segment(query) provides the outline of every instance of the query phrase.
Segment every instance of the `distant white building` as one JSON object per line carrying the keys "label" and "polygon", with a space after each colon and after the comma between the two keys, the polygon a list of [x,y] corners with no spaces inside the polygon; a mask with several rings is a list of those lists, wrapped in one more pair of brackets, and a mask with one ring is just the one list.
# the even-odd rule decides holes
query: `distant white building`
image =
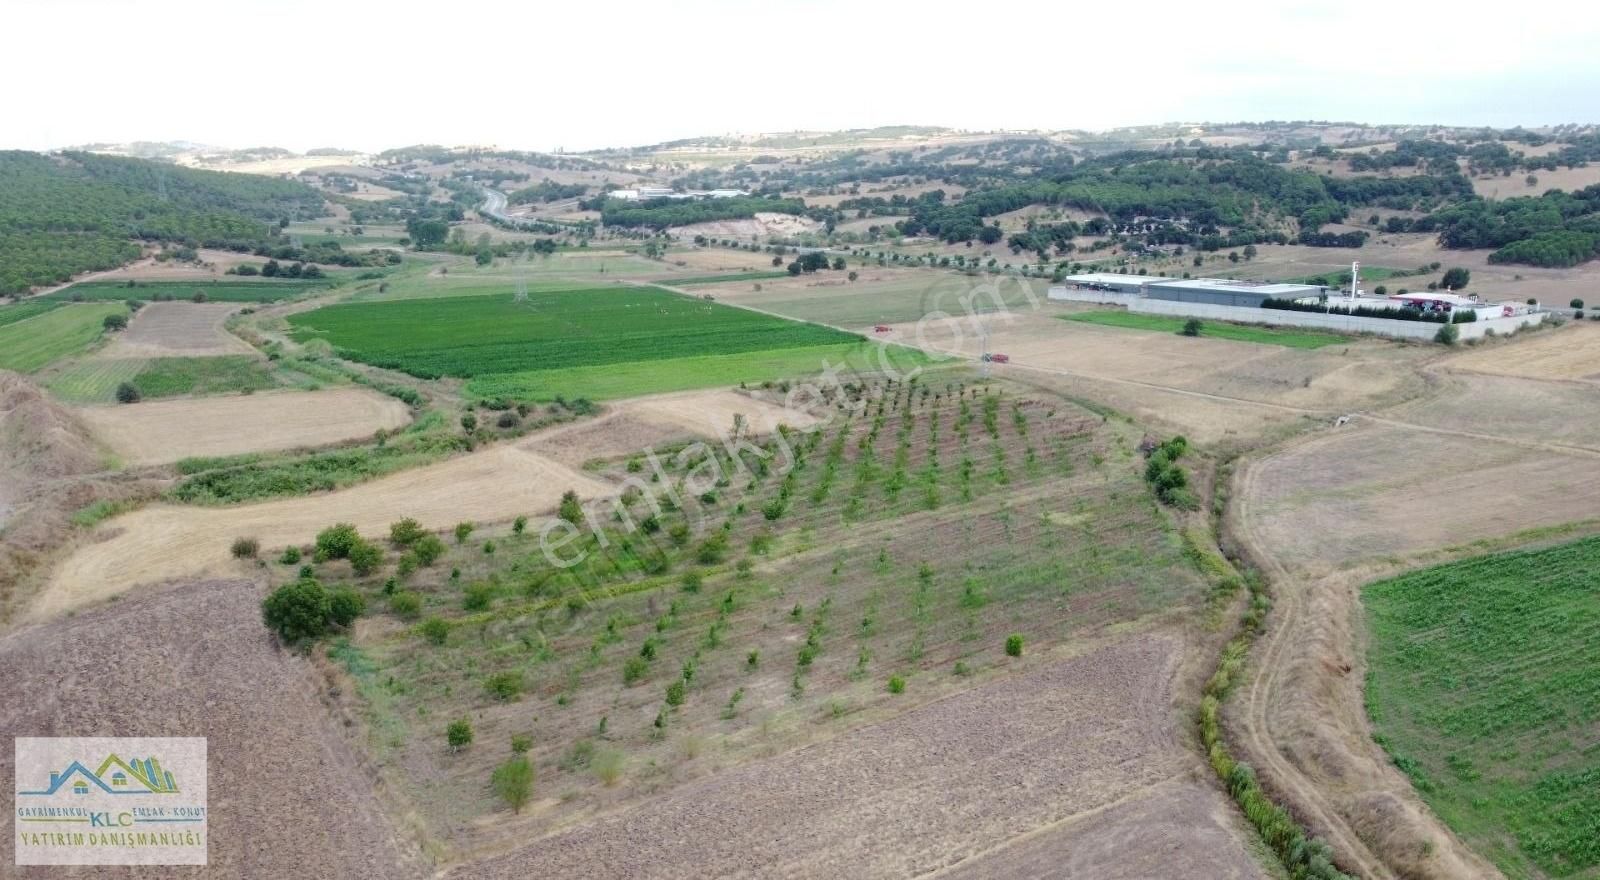
{"label": "distant white building", "polygon": [[622,189],[609,191],[606,195],[617,200],[630,201],[660,199],[718,199],[740,197],[750,195],[747,191],[732,189],[702,190],[693,190],[679,193],[665,187],[642,187],[635,189]]}

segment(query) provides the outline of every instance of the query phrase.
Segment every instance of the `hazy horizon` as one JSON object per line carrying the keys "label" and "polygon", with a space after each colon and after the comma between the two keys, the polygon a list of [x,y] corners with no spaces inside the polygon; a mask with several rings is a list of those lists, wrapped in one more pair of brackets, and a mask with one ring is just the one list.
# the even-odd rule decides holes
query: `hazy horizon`
{"label": "hazy horizon", "polygon": [[1168,3],[1146,4],[1132,21],[1120,5],[1068,9],[1045,3],[1014,4],[1001,15],[974,16],[972,6],[947,3],[851,5],[835,0],[744,6],[724,0],[691,0],[667,14],[630,0],[612,5],[602,19],[571,8],[536,9],[493,0],[443,24],[391,4],[244,1],[223,7],[182,0],[133,5],[101,0],[13,0],[8,11],[13,33],[31,34],[0,59],[0,71],[15,83],[43,79],[43,85],[11,94],[6,148],[53,149],[84,143],[185,140],[226,147],[345,148],[369,152],[416,143],[483,144],[538,151],[598,149],[735,133],[870,128],[890,122],[970,130],[1096,130],[1174,121],[1348,120],[1387,124],[1529,127],[1600,120],[1600,60],[1586,49],[1600,34],[1600,20],[1568,2],[1534,20],[1498,21],[1504,13],[1486,4],[1454,5],[1448,17],[1421,5],[1245,2],[1223,10]]}

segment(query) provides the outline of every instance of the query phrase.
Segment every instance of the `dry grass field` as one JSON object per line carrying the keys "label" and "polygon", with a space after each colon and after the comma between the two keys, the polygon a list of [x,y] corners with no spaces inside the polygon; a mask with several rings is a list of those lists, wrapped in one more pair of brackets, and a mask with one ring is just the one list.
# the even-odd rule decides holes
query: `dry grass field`
{"label": "dry grass field", "polygon": [[236,536],[255,536],[268,548],[302,543],[334,522],[349,522],[374,533],[401,516],[413,516],[430,528],[443,529],[463,520],[492,521],[553,510],[562,492],[570,488],[589,498],[610,493],[609,485],[512,445],[499,447],[324,495],[221,508],[153,505],[104,523],[56,569],[34,606],[35,616],[44,618],[113,596],[139,584],[200,573],[237,573],[240,565],[229,557],[228,546]]}
{"label": "dry grass field", "polygon": [[1483,345],[1461,352],[1444,361],[1444,366],[1456,370],[1553,380],[1581,380],[1600,381],[1600,323],[1589,321],[1570,324],[1556,332],[1542,332],[1525,338]]}
{"label": "dry grass field", "polygon": [[97,352],[97,357],[109,360],[166,357],[190,357],[220,355],[255,355],[255,349],[224,329],[224,322],[242,307],[236,303],[157,302],[148,304],[135,313],[126,330],[114,337],[111,344]]}
{"label": "dry grass field", "polygon": [[320,446],[368,437],[378,430],[392,430],[405,426],[411,419],[410,409],[400,401],[365,388],[338,388],[313,391],[278,391],[217,397],[176,399],[80,408],[78,414],[101,440],[131,465],[165,464],[191,457],[212,457]]}
{"label": "dry grass field", "polygon": [[[204,736],[208,738],[209,846],[204,876],[237,880],[266,877],[352,877],[419,878],[426,875],[414,843],[405,840],[376,797],[371,774],[318,698],[326,685],[306,659],[281,648],[260,624],[260,586],[246,580],[192,582],[148,593],[71,618],[9,633],[0,643],[0,667],[8,671],[0,685],[0,731],[28,736]],[[172,868],[15,867],[11,850],[13,812],[0,819],[0,861],[15,878],[103,877],[152,878],[174,876]],[[0,750],[0,776],[12,779],[14,754],[10,747]]]}
{"label": "dry grass field", "polygon": [[[1527,174],[1515,172],[1509,176],[1476,177],[1472,179],[1473,190],[1478,195],[1488,199],[1502,199],[1526,196],[1536,197],[1551,189],[1558,189],[1570,192],[1582,189],[1600,182],[1600,163],[1592,163],[1587,166],[1575,168],[1563,168],[1553,171],[1543,168],[1533,174],[1538,180],[1532,187],[1525,182]],[[1529,149],[1518,144],[1514,149]]]}

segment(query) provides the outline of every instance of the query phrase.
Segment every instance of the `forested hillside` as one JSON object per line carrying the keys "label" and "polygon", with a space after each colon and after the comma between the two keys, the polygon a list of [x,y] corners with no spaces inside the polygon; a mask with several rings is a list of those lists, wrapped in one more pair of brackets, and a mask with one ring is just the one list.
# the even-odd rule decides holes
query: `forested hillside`
{"label": "forested hillside", "polygon": [[190,245],[238,249],[254,248],[270,240],[280,221],[315,217],[321,213],[322,196],[301,183],[258,176],[195,170],[158,162],[74,152],[52,155],[5,150],[0,153],[0,295],[61,281],[81,272],[115,267],[139,255],[135,240],[183,242]]}

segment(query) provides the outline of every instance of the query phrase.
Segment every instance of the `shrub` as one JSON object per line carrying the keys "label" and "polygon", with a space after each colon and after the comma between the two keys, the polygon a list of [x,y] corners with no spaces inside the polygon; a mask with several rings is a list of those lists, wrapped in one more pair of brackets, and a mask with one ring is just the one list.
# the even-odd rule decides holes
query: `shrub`
{"label": "shrub", "polygon": [[512,735],[510,744],[513,753],[519,755],[527,753],[531,749],[532,743],[532,737],[525,735]]}
{"label": "shrub", "polygon": [[461,416],[460,420],[460,424],[463,429],[468,432],[474,431],[477,427],[478,422],[475,414],[469,412]]}
{"label": "shrub", "polygon": [[494,596],[494,589],[491,584],[484,582],[470,584],[466,589],[463,599],[463,608],[468,611],[482,611],[488,609]]}
{"label": "shrub", "polygon": [[569,489],[563,493],[558,510],[558,516],[562,519],[575,526],[581,526],[584,520],[584,516],[581,504],[575,491]]}
{"label": "shrub", "polygon": [[509,702],[520,695],[524,686],[523,676],[520,672],[508,671],[494,674],[485,679],[485,691],[493,698],[502,702]]}
{"label": "shrub", "polygon": [[448,638],[450,627],[447,621],[438,617],[430,617],[422,622],[419,627],[419,631],[424,638],[433,645],[439,646],[444,645]]}
{"label": "shrub", "polygon": [[413,620],[420,616],[421,608],[421,597],[416,593],[409,591],[401,591],[392,595],[389,602],[391,611],[404,620]]}
{"label": "shrub", "polygon": [[285,548],[278,561],[284,565],[297,565],[301,560],[302,556],[299,547],[295,546],[290,546]]}
{"label": "shrub", "polygon": [[1440,327],[1434,337],[1435,341],[1441,344],[1452,346],[1458,342],[1459,338],[1459,329],[1451,323]]}
{"label": "shrub", "polygon": [[1021,634],[1013,634],[1008,636],[1005,642],[1005,651],[1008,656],[1015,658],[1022,657],[1024,639]]}
{"label": "shrub", "polygon": [[329,594],[329,620],[342,628],[349,628],[365,609],[365,600],[359,593],[347,586],[332,590]]}
{"label": "shrub", "polygon": [[624,767],[624,757],[619,751],[607,749],[595,755],[590,764],[590,769],[599,780],[607,787],[613,786],[621,777]]}
{"label": "shrub", "polygon": [[649,665],[647,660],[641,656],[635,656],[629,658],[625,663],[623,669],[623,681],[626,686],[630,686],[638,682],[648,673]]}
{"label": "shrub", "polygon": [[1569,303],[1569,308],[1576,310],[1580,310],[1584,308],[1585,304],[1584,300],[1580,298],[1573,298]]}
{"label": "shrub", "polygon": [[697,550],[696,557],[701,564],[714,564],[722,561],[726,553],[728,541],[726,532],[719,531],[704,541]]}
{"label": "shrub", "polygon": [[259,551],[259,541],[252,537],[238,537],[232,543],[230,551],[233,556],[240,559],[256,557]]}
{"label": "shrub", "polygon": [[415,541],[411,547],[410,553],[416,558],[417,563],[424,567],[431,566],[445,551],[445,545],[437,535],[427,534]]}
{"label": "shrub", "polygon": [[141,393],[136,386],[129,382],[121,382],[116,389],[116,398],[119,403],[130,404],[139,402],[142,398]]}
{"label": "shrub", "polygon": [[1190,337],[1199,337],[1203,328],[1203,324],[1199,319],[1191,318],[1184,323],[1181,334]]}
{"label": "shrub", "polygon": [[328,594],[318,582],[312,579],[303,579],[277,588],[262,602],[263,620],[285,643],[294,644],[321,636],[326,630],[330,613],[330,600]]}
{"label": "shrub", "polygon": [[699,592],[703,582],[703,576],[697,571],[691,570],[684,573],[681,577],[681,586],[684,592],[693,593]]}
{"label": "shrub", "polygon": [[665,701],[668,706],[673,707],[681,706],[685,702],[686,689],[683,680],[680,678],[668,685],[665,692]]}
{"label": "shrub", "polygon": [[126,316],[121,314],[109,314],[103,320],[103,329],[109,331],[120,331],[126,329],[128,324],[128,320]]}
{"label": "shrub", "polygon": [[454,528],[454,535],[458,544],[464,544],[474,529],[474,525],[469,522],[460,522]]}
{"label": "shrub", "polygon": [[348,557],[352,549],[362,541],[353,524],[340,523],[322,530],[316,537],[315,543],[317,555],[320,559],[340,559]]}
{"label": "shrub", "polygon": [[498,417],[496,422],[498,427],[504,429],[508,429],[515,428],[519,423],[519,418],[515,412],[509,410],[501,413]]}
{"label": "shrub", "polygon": [[892,675],[888,681],[888,691],[892,694],[903,694],[906,686],[905,679],[899,675]]}
{"label": "shrub", "polygon": [[425,531],[415,519],[407,517],[391,524],[390,529],[390,542],[398,547],[410,546],[425,535]]}
{"label": "shrub", "polygon": [[450,722],[446,731],[447,744],[452,752],[459,752],[473,741],[473,731],[470,721],[464,717]]}
{"label": "shrub", "polygon": [[519,535],[524,534],[528,520],[526,516],[518,515],[513,522],[512,529],[514,534]]}
{"label": "shrub", "polygon": [[532,796],[534,776],[533,767],[526,757],[519,754],[497,767],[492,773],[491,785],[497,796],[514,810],[517,814]]}
{"label": "shrub", "polygon": [[366,576],[377,570],[383,564],[383,552],[376,544],[363,540],[359,540],[347,553],[354,572],[360,576]]}

